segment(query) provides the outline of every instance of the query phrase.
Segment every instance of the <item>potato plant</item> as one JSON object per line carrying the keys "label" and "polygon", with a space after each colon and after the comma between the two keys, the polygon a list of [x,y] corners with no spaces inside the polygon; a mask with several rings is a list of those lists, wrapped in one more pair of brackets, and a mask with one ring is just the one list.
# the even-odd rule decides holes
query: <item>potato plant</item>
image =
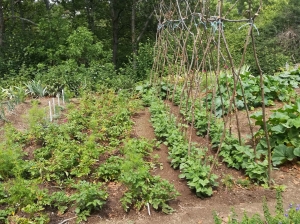
{"label": "potato plant", "polygon": [[[117,94],[109,89],[97,94],[86,93],[74,103],[68,104],[66,109],[59,119],[54,122],[50,122],[44,119],[44,110],[34,103],[26,118],[29,123],[29,128],[21,132],[10,125],[6,125],[4,140],[0,146],[0,200],[0,205],[3,209],[0,213],[0,221],[8,222],[47,223],[51,220],[48,214],[49,208],[55,209],[59,215],[74,210],[77,217],[77,222],[87,219],[90,213],[102,209],[109,195],[106,189],[106,182],[117,181],[124,185],[127,190],[122,197],[122,203],[126,212],[131,208],[139,209],[148,204],[154,208],[170,214],[173,210],[167,202],[176,198],[178,194],[173,185],[159,177],[150,175],[151,164],[144,159],[151,154],[155,144],[144,139],[131,138],[133,123],[131,117],[141,106],[141,101],[130,93],[124,93]],[[35,148],[30,157],[23,150],[29,147]],[[19,217],[19,211],[26,213],[26,217]],[[134,173],[131,168],[135,168]]]}

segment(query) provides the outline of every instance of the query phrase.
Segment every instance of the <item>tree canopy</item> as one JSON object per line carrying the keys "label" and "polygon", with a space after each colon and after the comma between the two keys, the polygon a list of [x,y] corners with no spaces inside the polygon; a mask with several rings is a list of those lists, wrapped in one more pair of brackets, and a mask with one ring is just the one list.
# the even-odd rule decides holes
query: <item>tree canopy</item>
{"label": "tree canopy", "polygon": [[[160,18],[164,15],[158,10],[163,1],[155,0],[125,0],[121,1],[115,0],[110,1],[100,0],[57,0],[53,1],[45,0],[34,0],[20,1],[0,0],[0,77],[2,81],[12,78],[34,79],[40,73],[54,67],[70,65],[87,69],[98,65],[98,72],[103,73],[101,66],[106,66],[105,71],[110,70],[111,76],[123,75],[134,76],[133,80],[139,80],[146,77],[152,63],[152,49],[154,45]],[[256,36],[257,40],[258,55],[264,72],[270,74],[276,71],[286,63],[294,64],[299,62],[300,54],[299,48],[300,42],[300,2],[296,0],[263,0],[263,8],[254,22],[259,32]],[[225,24],[225,29],[234,59],[239,60],[244,42],[245,33],[240,24]],[[223,0],[224,9],[233,9],[227,17],[236,18],[247,17],[247,10],[251,4],[253,11],[257,9],[260,1]],[[190,1],[189,5],[196,4],[205,4],[212,14],[215,10],[216,0],[208,1]],[[245,62],[255,68],[253,58],[250,53]],[[172,5],[181,1],[171,0],[167,4]]]}

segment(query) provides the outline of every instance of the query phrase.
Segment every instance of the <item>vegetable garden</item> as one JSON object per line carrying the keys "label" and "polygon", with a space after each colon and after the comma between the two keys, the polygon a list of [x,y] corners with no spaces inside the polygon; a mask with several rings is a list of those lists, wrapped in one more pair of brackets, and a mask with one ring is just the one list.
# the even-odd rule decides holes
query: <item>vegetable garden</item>
{"label": "vegetable garden", "polygon": [[[256,190],[262,204],[264,217],[243,215],[241,223],[294,223],[300,220],[299,203],[290,200],[291,206],[285,211],[282,196],[285,187],[276,181],[280,179],[274,176],[274,170],[292,166],[299,177],[300,139],[299,135],[300,121],[300,100],[296,91],[300,81],[300,68],[291,69],[272,75],[264,75],[256,55],[255,37],[259,32],[254,22],[261,9],[261,4],[253,7],[249,2],[249,13],[254,12],[251,18],[234,21],[225,17],[221,0],[217,6],[217,16],[207,15],[208,5],[198,3],[194,5],[184,2],[175,4],[162,1],[157,10],[158,27],[153,66],[150,79],[137,85],[133,90],[113,90],[96,85],[92,91],[87,91],[79,81],[74,88],[80,97],[72,98],[70,93],[60,92],[66,104],[54,103],[55,99],[44,98],[47,94],[54,96],[55,90],[48,91],[39,81],[32,81],[21,87],[2,88],[4,101],[0,105],[0,119],[2,123],[0,151],[0,223],[40,223],[95,222],[92,218],[109,211],[105,216],[113,215],[121,219],[108,204],[118,194],[117,201],[125,213],[138,212],[151,216],[153,209],[160,214],[170,214],[185,205],[180,203],[180,195],[188,190],[179,192],[174,181],[186,184],[194,200],[199,204],[224,195],[236,188],[254,195]],[[224,28],[227,22],[242,22],[241,28],[248,26],[241,62],[235,62],[229,49]],[[156,138],[144,138],[136,134],[135,117],[138,112],[149,109],[151,124]],[[248,47],[251,42],[259,73],[256,77],[244,63]],[[211,205],[209,212],[215,223],[239,223],[233,209],[225,222]],[[9,114],[20,116],[14,110],[22,105],[27,105],[29,109],[22,116],[23,128],[18,128],[9,118]],[[270,213],[267,200],[261,197],[266,193],[264,188],[273,190],[268,197],[276,204],[275,213]],[[171,167],[175,170],[171,178],[163,178],[161,174]],[[274,106],[280,102],[286,104],[267,115],[268,108]],[[246,127],[241,127],[239,113],[245,111]],[[169,157],[162,161],[156,152],[162,153],[164,146]],[[200,144],[193,136],[193,129],[204,143]],[[117,191],[112,191],[111,184],[119,186]],[[247,139],[241,129],[246,129]],[[296,186],[300,183],[293,179]]]}

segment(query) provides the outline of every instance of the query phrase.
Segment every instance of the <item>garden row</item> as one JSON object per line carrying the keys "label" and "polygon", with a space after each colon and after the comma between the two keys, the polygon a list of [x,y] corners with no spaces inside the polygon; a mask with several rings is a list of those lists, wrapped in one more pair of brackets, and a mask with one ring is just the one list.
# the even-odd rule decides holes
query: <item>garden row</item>
{"label": "garden row", "polygon": [[[177,124],[175,119],[165,107],[163,101],[153,98],[155,88],[148,89],[143,96],[144,102],[149,103],[152,116],[152,121],[156,135],[168,144],[172,167],[182,169],[183,175],[180,177],[186,177],[191,188],[195,188],[199,196],[202,194],[208,196],[212,194],[206,193],[204,189],[212,193],[211,188],[218,185],[215,181],[216,177],[211,174],[211,169],[209,164],[213,164],[213,160],[212,156],[207,156],[207,149],[197,149],[194,145],[190,146],[184,135],[180,129],[181,124]],[[181,113],[190,124],[194,116],[194,126],[197,131],[197,135],[204,137],[208,134],[208,124],[210,124],[209,133],[212,149],[217,150],[220,146],[220,151],[219,155],[223,158],[223,161],[227,163],[228,167],[232,167],[238,169],[243,169],[250,179],[259,182],[266,183],[267,179],[267,166],[268,164],[265,151],[259,151],[255,153],[253,149],[244,143],[240,145],[239,140],[227,131],[227,129],[221,145],[222,134],[224,130],[224,125],[223,120],[214,116],[209,116],[209,112],[205,108],[200,106],[200,102],[193,103],[189,100],[187,108],[181,108]],[[199,184],[193,183],[194,178]],[[194,110],[191,110],[192,103],[194,106]],[[178,90],[175,94],[182,94]],[[190,173],[189,175],[184,175],[185,172]],[[201,186],[202,181],[205,184]],[[214,177],[213,180],[209,178]],[[191,184],[189,183],[189,177]]]}
{"label": "garden row", "polygon": [[217,181],[218,176],[212,173],[211,172],[211,165],[214,161],[212,156],[206,156],[207,148],[203,148],[197,147],[195,143],[189,144],[189,143],[180,129],[180,124],[177,123],[174,115],[170,115],[169,111],[162,100],[158,99],[154,99],[151,103],[150,107],[151,117],[151,121],[156,135],[164,144],[168,146],[168,152],[172,167],[175,169],[179,168],[181,172],[179,178],[185,178],[190,188],[194,190],[199,197],[210,196],[213,194],[213,188],[219,185]]}

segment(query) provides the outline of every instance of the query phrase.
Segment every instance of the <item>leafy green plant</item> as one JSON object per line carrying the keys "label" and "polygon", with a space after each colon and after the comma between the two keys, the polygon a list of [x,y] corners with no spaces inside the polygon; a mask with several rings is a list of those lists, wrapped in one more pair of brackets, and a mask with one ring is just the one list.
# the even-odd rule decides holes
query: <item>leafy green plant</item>
{"label": "leafy green plant", "polygon": [[28,94],[34,97],[44,97],[47,93],[47,87],[45,87],[42,85],[40,80],[38,81],[33,80],[31,81],[30,81],[26,84],[25,84],[27,88],[27,94]]}
{"label": "leafy green plant", "polygon": [[[300,127],[300,99],[296,99],[295,103],[290,104],[286,105],[282,108],[273,111],[273,112],[267,121],[267,126],[269,134],[271,147],[273,151],[272,158],[273,165],[276,166],[281,164],[287,161],[291,161],[295,159],[300,157],[300,147],[299,149],[300,138],[297,133],[299,133]],[[260,129],[255,135],[258,140],[257,150],[266,151],[265,139],[263,135],[263,129],[262,112],[255,112],[251,117],[255,120],[255,124],[260,126]]]}
{"label": "leafy green plant", "polygon": [[162,211],[168,214],[173,212],[173,209],[168,205],[168,201],[175,199],[179,195],[172,184],[158,176],[152,176],[150,173],[150,164],[144,161],[143,157],[147,156],[154,146],[153,142],[146,141],[146,139],[133,139],[125,143],[123,150],[125,158],[121,166],[121,172],[119,180],[128,188],[121,199],[122,206],[126,212],[132,207],[133,207],[139,210],[144,206],[148,204],[153,206],[154,209],[162,209]]}
{"label": "leafy green plant", "polygon": [[30,131],[38,135],[37,131],[38,132],[40,132],[42,128],[46,126],[47,124],[46,113],[45,108],[39,108],[39,101],[35,100],[30,103],[32,103],[32,107],[29,109],[28,114],[26,118],[28,120]]}
{"label": "leafy green plant", "polygon": [[[265,150],[257,150],[256,154],[254,154],[254,149],[242,142],[240,146],[239,140],[235,137],[229,134],[229,131],[226,130],[225,137],[220,148],[220,152],[219,154],[224,162],[226,162],[228,166],[237,169],[243,169],[248,176],[253,180],[263,183],[267,181],[267,160]],[[204,106],[202,106],[201,102],[196,102],[194,106],[194,110],[192,111],[190,110],[192,103],[190,100],[186,103],[188,104],[187,109],[182,108],[180,112],[188,122],[192,122],[192,117],[194,117],[194,125],[197,131],[197,134],[204,137],[209,133],[209,137],[211,142],[212,148],[217,149],[220,145],[220,139],[222,138],[222,134],[224,130],[224,125],[222,120],[213,116],[208,116],[208,113]],[[182,152],[185,152],[184,147],[180,146]],[[180,163],[179,157],[175,162]],[[171,130],[168,126],[167,130]],[[181,153],[180,157],[184,156]],[[209,122],[210,126],[207,126]],[[158,128],[161,129],[160,125]],[[180,150],[175,152],[180,152]]]}
{"label": "leafy green plant", "polygon": [[[265,103],[266,106],[270,106],[273,105],[275,100],[285,102],[289,102],[295,95],[294,87],[295,88],[298,86],[299,78],[296,78],[292,73],[286,72],[285,73],[274,75],[264,75],[264,81]],[[241,81],[237,83],[236,95],[235,98],[237,109],[245,109],[245,103],[247,103],[248,108],[252,108],[261,106],[262,100],[259,85],[260,81],[258,76],[253,76],[250,71],[249,66],[242,68],[241,73],[239,76]],[[225,73],[224,71],[220,76],[219,80],[220,84],[217,89],[216,93],[217,95],[215,96],[211,93],[208,94],[206,99],[209,104],[209,106],[214,105],[216,117],[221,117],[229,112],[229,103],[232,93],[230,90],[234,89],[234,81],[231,75]]]}
{"label": "leafy green plant", "polygon": [[15,208],[9,207],[8,208],[0,210],[0,222],[6,223],[4,222],[7,220],[8,216],[9,216],[15,213]]}
{"label": "leafy green plant", "polygon": [[81,181],[78,183],[73,185],[73,186],[77,191],[75,194],[71,195],[70,199],[75,202],[75,207],[76,205],[75,212],[78,214],[83,214],[82,218],[86,221],[86,216],[90,214],[91,211],[101,209],[106,202],[107,196],[108,198],[108,194],[106,191],[103,187],[102,183],[90,183],[86,181]]}
{"label": "leafy green plant", "polygon": [[5,121],[8,122],[8,121],[6,118],[5,112],[12,112],[15,108],[16,105],[20,103],[25,101],[25,98],[27,94],[24,88],[20,86],[21,87],[15,86],[11,86],[11,87],[4,89],[6,88],[2,88],[2,91],[0,95],[0,99],[4,99],[4,101],[0,102],[0,119]]}
{"label": "leafy green plant", "polygon": [[41,190],[38,189],[38,182],[36,181],[27,180],[18,177],[18,178],[14,179],[4,185],[6,185],[7,192],[9,196],[3,201],[8,204],[13,205],[17,208],[23,208],[27,206],[31,206],[35,205],[39,198],[39,197]]}
{"label": "leafy green plant", "polygon": [[51,206],[52,206],[58,209],[59,213],[62,214],[66,211],[71,201],[69,196],[63,191],[57,191],[59,192],[54,192],[50,197],[51,202]]}
{"label": "leafy green plant", "polygon": [[123,159],[117,156],[111,156],[102,164],[97,168],[96,173],[96,177],[97,177],[105,181],[105,182],[109,181],[113,181],[118,179],[121,173],[121,164],[123,163]]}
{"label": "leafy green plant", "polygon": [[2,88],[2,98],[6,99],[7,100],[13,101],[17,104],[25,101],[25,100],[27,93],[25,89],[21,86],[10,86],[12,87],[5,89],[6,88]]}
{"label": "leafy green plant", "polygon": [[10,145],[0,144],[0,180],[6,180],[11,177],[13,177],[17,174],[16,170],[17,172],[18,167],[20,167],[22,163],[22,156],[24,155],[21,147],[17,144],[11,145],[13,147],[6,147]]}
{"label": "leafy green plant", "polygon": [[139,81],[144,80],[149,74],[152,68],[153,60],[153,44],[152,44],[148,41],[145,43],[139,43],[138,52],[137,54],[132,54],[130,58],[129,57],[129,62],[124,65],[124,68],[121,68],[121,74],[123,74],[129,77],[133,77],[135,81]]}
{"label": "leafy green plant", "polygon": [[0,103],[0,120],[2,120],[8,122],[7,118],[6,120],[5,111],[2,103]]}
{"label": "leafy green plant", "polygon": [[[178,194],[172,185],[158,177],[153,177],[150,173],[150,154],[154,147],[154,142],[143,139],[130,139],[133,122],[130,117],[141,105],[141,101],[133,94],[124,92],[117,94],[109,89],[97,94],[85,93],[76,105],[68,106],[67,115],[62,114],[62,119],[57,122],[47,122],[44,118],[44,111],[40,107],[37,100],[34,100],[27,119],[30,128],[26,131],[18,131],[10,125],[5,125],[5,137],[0,147],[0,152],[2,160],[0,166],[1,179],[4,183],[0,190],[0,203],[4,210],[0,215],[2,220],[19,220],[19,218],[11,212],[10,208],[18,209],[31,217],[23,221],[44,223],[47,219],[44,210],[50,207],[57,209],[60,215],[72,206],[77,210],[77,222],[87,219],[91,212],[102,208],[107,196],[104,186],[97,180],[102,179],[108,181],[119,181],[127,187],[126,195],[131,194],[133,198],[127,205],[131,207],[139,208],[147,203],[155,209],[161,209],[165,212],[171,212],[172,208],[168,206],[168,201],[174,199]],[[64,189],[68,189],[75,194],[70,196],[63,192],[57,192],[47,196],[45,191],[39,190],[40,180],[48,187],[49,182]],[[132,170],[123,168],[125,158],[130,158],[131,165],[137,169],[137,180],[131,179]],[[36,147],[33,153],[23,155],[22,149],[29,146]],[[104,152],[110,157],[99,166],[99,160]],[[135,187],[133,183],[145,184],[144,188]],[[139,173],[136,161],[145,172]],[[82,181],[76,182],[88,178],[90,182]],[[139,189],[145,189],[142,193]]]}
{"label": "leafy green plant", "polygon": [[237,179],[236,184],[237,184],[245,188],[248,188],[250,186],[251,182],[248,178],[244,178],[246,179]]}
{"label": "leafy green plant", "polygon": [[201,197],[210,196],[213,194],[213,188],[218,186],[218,182],[216,181],[218,177],[216,174],[210,174],[211,168],[210,166],[205,163],[205,161],[202,161],[201,158],[188,157],[187,159],[181,159],[183,160],[181,164],[180,165],[180,169],[182,173],[178,176],[181,178],[185,178],[187,180],[188,184],[191,189],[195,189],[197,197]]}
{"label": "leafy green plant", "polygon": [[8,217],[6,221],[9,223],[31,224],[32,223],[46,224],[50,222],[50,219],[48,214],[37,213],[35,217],[26,218],[15,214]]}

